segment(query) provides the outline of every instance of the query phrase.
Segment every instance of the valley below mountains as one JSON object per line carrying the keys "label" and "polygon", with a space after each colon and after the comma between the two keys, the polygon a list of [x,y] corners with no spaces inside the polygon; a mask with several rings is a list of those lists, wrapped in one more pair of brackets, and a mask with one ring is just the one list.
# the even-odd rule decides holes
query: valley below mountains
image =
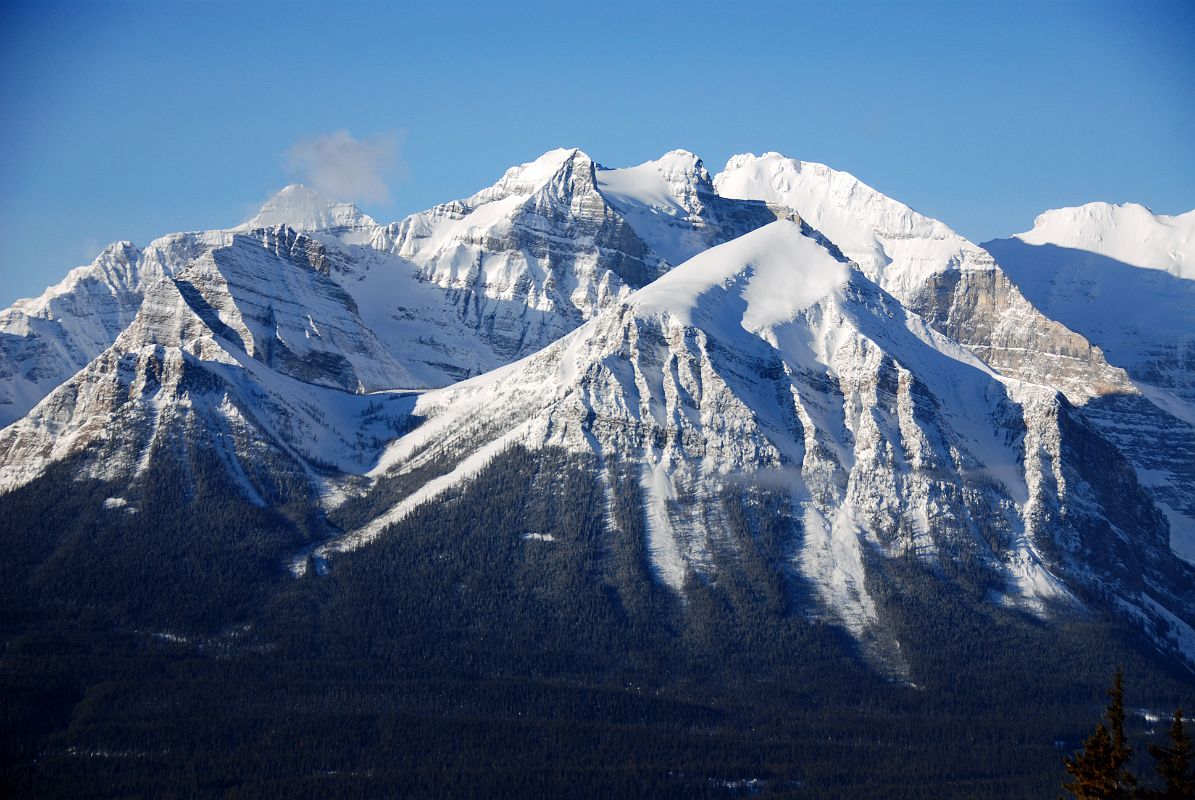
{"label": "valley below mountains", "polygon": [[1195,700],[1195,218],[1100,203],[1043,213],[1030,232],[978,245],[844,172],[775,154],[734,156],[717,176],[681,149],[635,167],[612,169],[571,148],[508,169],[493,186],[387,225],[300,185],[285,187],[248,221],[225,230],[173,233],[142,246],[120,241],[43,293],[0,312],[0,501],[4,784],[21,796],[160,794],[395,796],[1030,797],[1057,793],[1061,759],[1087,731],[1113,668],[1126,667],[1135,732]]}

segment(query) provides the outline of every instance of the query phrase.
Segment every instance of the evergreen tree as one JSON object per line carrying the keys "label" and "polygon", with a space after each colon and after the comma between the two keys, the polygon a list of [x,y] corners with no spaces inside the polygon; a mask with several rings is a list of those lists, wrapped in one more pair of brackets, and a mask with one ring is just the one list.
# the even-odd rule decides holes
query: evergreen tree
{"label": "evergreen tree", "polygon": [[1170,747],[1156,745],[1150,746],[1150,752],[1156,762],[1155,769],[1164,781],[1164,788],[1160,791],[1147,792],[1144,796],[1153,800],[1180,800],[1184,798],[1195,798],[1195,777],[1192,773],[1192,744],[1184,729],[1183,713],[1181,708],[1175,711],[1169,733]]}
{"label": "evergreen tree", "polygon": [[1119,792],[1116,797],[1130,797],[1135,793],[1136,779],[1127,768],[1132,755],[1132,749],[1128,746],[1124,729],[1125,717],[1123,687],[1123,669],[1116,669],[1113,685],[1108,692],[1110,700],[1106,715],[1111,730],[1112,740],[1112,764]]}
{"label": "evergreen tree", "polygon": [[1135,795],[1136,780],[1127,768],[1132,751],[1127,742],[1124,731],[1123,674],[1119,669],[1108,692],[1110,700],[1105,716],[1107,724],[1101,722],[1085,742],[1082,750],[1065,759],[1065,768],[1073,780],[1063,784],[1063,788],[1080,800],[1127,800]]}
{"label": "evergreen tree", "polygon": [[1074,780],[1063,784],[1063,788],[1080,800],[1095,800],[1116,797],[1116,786],[1115,773],[1112,767],[1112,739],[1106,726],[1101,722],[1096,729],[1085,741],[1081,751],[1065,759],[1065,769]]}

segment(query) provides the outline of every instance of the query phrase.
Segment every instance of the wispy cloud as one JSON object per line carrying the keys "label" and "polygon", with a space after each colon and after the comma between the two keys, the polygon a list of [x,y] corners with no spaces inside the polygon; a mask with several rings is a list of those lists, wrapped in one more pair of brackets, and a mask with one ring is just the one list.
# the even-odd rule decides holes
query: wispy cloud
{"label": "wispy cloud", "polygon": [[96,238],[92,236],[87,236],[78,244],[76,252],[78,258],[83,259],[82,263],[89,263],[95,260],[104,249],[104,245]]}
{"label": "wispy cloud", "polygon": [[342,129],[326,134],[300,139],[287,152],[286,167],[288,171],[316,190],[338,200],[364,202],[388,202],[391,198],[390,183],[401,177],[405,168],[399,156],[400,135],[394,132],[384,133],[357,139],[347,130]]}

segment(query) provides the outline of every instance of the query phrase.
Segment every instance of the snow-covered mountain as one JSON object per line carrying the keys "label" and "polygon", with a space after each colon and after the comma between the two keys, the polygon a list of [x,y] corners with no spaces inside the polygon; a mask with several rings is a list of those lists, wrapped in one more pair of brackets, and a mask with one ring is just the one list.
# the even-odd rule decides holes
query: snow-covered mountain
{"label": "snow-covered mountain", "polygon": [[[645,495],[649,561],[658,580],[683,597],[690,581],[718,582],[717,553],[737,547],[728,534],[722,492],[735,485],[765,485],[785,492],[790,528],[780,569],[815,587],[818,613],[837,620],[884,652],[885,643],[866,584],[870,558],[912,557],[928,564],[962,563],[987,575],[997,601],[1042,610],[1058,604],[1075,608],[1093,583],[1113,593],[1124,612],[1171,621],[1161,638],[1195,658],[1195,609],[1182,583],[1195,575],[1168,551],[1165,522],[1137,483],[1132,468],[1049,388],[1000,377],[965,349],[936,331],[796,222],[779,221],[698,255],[544,350],[498,371],[420,397],[413,411],[424,423],[389,447],[373,475],[396,482],[422,475],[412,492],[382,515],[317,551],[324,559],[365,546],[414,508],[465,487],[483,465],[511,447],[556,447],[597,456],[611,485],[613,464],[634,464]],[[292,565],[299,573],[307,566],[303,555]]]}
{"label": "snow-covered mountain", "polygon": [[944,225],[873,189],[848,173],[770,153],[761,156],[743,155],[733,156],[713,182],[724,196],[755,199],[790,208],[832,241],[873,280],[940,331],[958,341],[1003,375],[1055,387],[1076,403],[1111,392],[1134,391],[1123,371],[1109,365],[1100,349],[1031,305],[991,255]]}
{"label": "snow-covered mountain", "polygon": [[1169,390],[1189,402],[1195,402],[1195,211],[1173,217],[1154,215],[1142,206],[1095,203],[1080,207],[1050,211],[1038,216],[1032,231],[985,243],[1029,298],[1046,313],[1099,344],[1119,366],[1123,366],[1136,381]]}
{"label": "snow-covered mountain", "polygon": [[[385,228],[371,243],[377,249],[394,253],[414,264],[420,279],[444,290],[458,319],[470,326],[489,351],[489,366],[495,366],[535,352],[695,253],[771,221],[776,217],[761,203],[726,201],[715,194],[707,172],[695,155],[679,151],[628,170],[607,170],[579,150],[556,150],[510,170],[493,186],[469,198],[438,206]],[[434,386],[481,371],[444,365],[444,375]]]}
{"label": "snow-covered mountain", "polygon": [[1154,215],[1142,206],[1093,203],[1081,207],[1055,210],[1041,214],[1030,232],[985,243],[1030,300],[1047,314],[1093,341],[1131,376],[1140,395],[1114,395],[1087,407],[1090,415],[1131,459],[1169,517],[1175,550],[1195,563],[1195,498],[1190,491],[1195,479],[1195,211],[1173,217]]}
{"label": "snow-covered mountain", "polygon": [[221,233],[207,234],[178,234],[158,239],[141,249],[126,241],[109,245],[91,264],[73,269],[65,279],[36,298],[19,301],[0,313],[0,428],[21,417],[54,387],[58,386],[106,348],[135,317],[146,285],[228,239]]}
{"label": "snow-covered mountain", "polygon": [[[1169,518],[1174,549],[1190,562],[1195,558],[1195,502],[1186,488],[1195,480],[1195,411],[1158,386],[1195,398],[1195,301],[1195,283],[1176,277],[1188,268],[1195,214],[1156,218],[1142,207],[1096,204],[1042,215],[1033,233],[976,246],[945,226],[872,189],[850,174],[771,153],[732,157],[714,183],[723,194],[759,199],[793,208],[840,247],[863,271],[940,331],[959,342],[1001,374],[1054,387],[1086,411],[1089,418],[1128,455]],[[1108,253],[1128,254],[1137,264],[1153,261],[1154,270],[1116,268]]]}
{"label": "snow-covered mountain", "polygon": [[[1102,291],[1083,274],[1092,261],[1040,261],[1042,249],[1110,260],[1101,250],[1014,240],[989,252],[845,173],[772,154],[734,157],[715,179],[685,150],[627,169],[607,169],[576,149],[556,150],[507,171],[497,184],[389,225],[298,185],[285,188],[248,221],[228,230],[170,235],[141,249],[121,242],[41,296],[0,313],[0,437],[0,493],[32,485],[60,464],[118,494],[114,507],[136,510],[144,475],[160,463],[190,464],[202,452],[205,473],[178,471],[183,494],[220,471],[219,495],[317,519],[309,531],[330,532],[323,516],[362,501],[351,526],[315,551],[332,564],[438,497],[458,497],[510,449],[563,451],[595,460],[595,477],[611,494],[604,530],[622,536],[615,484],[634,475],[652,578],[675,597],[689,598],[694,582],[717,584],[743,544],[727,532],[745,511],[727,505],[734,490],[764,488],[783,499],[777,515],[785,533],[769,567],[813,592],[804,613],[841,622],[883,662],[900,667],[899,647],[883,628],[872,589],[887,562],[909,559],[947,580],[961,571],[980,584],[992,606],[1034,611],[1101,609],[1139,621],[1159,645],[1195,658],[1190,567],[1172,554],[1195,555],[1195,507],[1186,488],[1195,480],[1195,404],[1186,393],[1192,317],[1183,309],[1184,287],[1163,302],[1149,281],[1187,285],[1181,216],[1150,227],[1140,259],[1171,258],[1110,288],[1133,287],[1165,313],[1134,318],[1135,331],[1091,324]],[[1132,242],[1076,221],[1080,234],[1122,255]],[[310,562],[305,548],[290,563],[300,574]]]}
{"label": "snow-covered mountain", "polygon": [[363,324],[351,298],[329,277],[323,246],[282,226],[234,236],[227,246],[214,248],[171,276],[163,276],[147,285],[136,317],[114,342],[17,422],[0,431],[0,487],[8,489],[34,480],[49,464],[68,458],[81,459],[83,473],[117,483],[132,481],[160,455],[196,449],[213,449],[249,500],[262,504],[263,486],[292,473],[315,490],[332,486],[340,476],[364,473],[406,414],[386,410],[405,401],[398,395],[363,396],[359,391],[406,382],[406,373]]}
{"label": "snow-covered mountain", "polygon": [[332,279],[342,283],[391,357],[404,365],[404,387],[440,386],[494,368],[545,346],[630,291],[645,284],[694,253],[775,219],[763,203],[726,200],[715,194],[708,174],[697,157],[680,150],[626,171],[603,169],[578,150],[557,150],[508,171],[495,185],[467,199],[443,205],[383,227],[351,205],[325,198],[302,186],[286,186],[247,222],[226,231],[170,235],[139,249],[126,242],[110,246],[93,264],[78,269],[38,299],[19,302],[0,314],[0,426],[11,423],[111,344],[137,313],[145,286],[161,276],[174,274],[213,248],[229,243],[234,235],[287,225],[323,244]]}
{"label": "snow-covered mountain", "polygon": [[1077,207],[1051,210],[1037,216],[1032,230],[1015,236],[1029,245],[1051,245],[1094,253],[1135,267],[1163,270],[1176,277],[1195,280],[1195,210],[1176,216],[1158,215],[1142,205],[1133,203],[1119,204],[1096,202]]}
{"label": "snow-covered mountain", "polygon": [[319,232],[332,235],[348,243],[366,242],[377,231],[378,224],[350,203],[341,202],[325,197],[305,186],[296,184],[285,187],[266,202],[252,218],[233,230],[246,231],[287,226],[297,231],[309,233]]}

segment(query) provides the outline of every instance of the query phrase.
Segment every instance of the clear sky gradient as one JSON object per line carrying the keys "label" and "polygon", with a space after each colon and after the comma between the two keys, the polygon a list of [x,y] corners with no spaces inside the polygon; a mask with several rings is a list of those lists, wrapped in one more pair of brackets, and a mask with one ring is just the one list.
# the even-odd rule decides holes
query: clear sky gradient
{"label": "clear sky gradient", "polygon": [[288,168],[297,144],[340,130],[398,152],[385,191],[362,190],[361,207],[383,222],[476,191],[497,179],[505,168],[558,146],[579,147],[610,167],[636,164],[678,147],[695,151],[715,173],[733,153],[773,150],[842,169],[979,241],[1027,229],[1041,210],[1096,200],[1142,202],[1162,214],[1195,208],[1195,2],[1073,2],[503,3],[65,2],[15,1],[0,8],[0,304],[37,293],[115,239],[144,243],[167,232],[231,226],[243,220],[274,191],[297,178]]}

